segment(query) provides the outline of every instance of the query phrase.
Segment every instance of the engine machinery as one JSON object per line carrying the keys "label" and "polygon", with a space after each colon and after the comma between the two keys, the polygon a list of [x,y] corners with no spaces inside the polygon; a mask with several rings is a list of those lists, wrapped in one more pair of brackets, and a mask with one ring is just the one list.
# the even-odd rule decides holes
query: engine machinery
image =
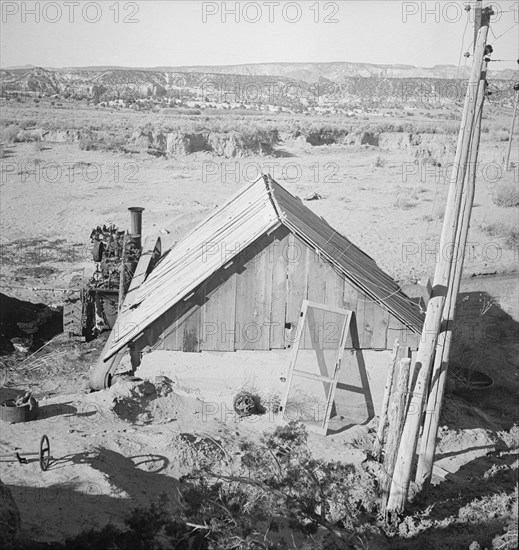
{"label": "engine machinery", "polygon": [[87,342],[104,330],[111,329],[116,321],[118,312],[126,294],[142,252],[142,213],[144,208],[131,206],[131,233],[121,230],[114,225],[98,226],[92,230],[90,237],[92,244],[92,254],[96,269],[90,279],[78,274],[72,278],[66,297],[63,313],[64,332],[71,338]]}

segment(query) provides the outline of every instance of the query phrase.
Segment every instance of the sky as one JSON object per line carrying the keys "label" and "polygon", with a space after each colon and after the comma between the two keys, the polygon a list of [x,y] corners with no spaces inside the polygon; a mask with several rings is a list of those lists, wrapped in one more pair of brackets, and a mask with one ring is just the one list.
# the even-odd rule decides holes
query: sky
{"label": "sky", "polygon": [[[473,38],[473,12],[464,11],[465,2],[451,1],[336,0],[254,1],[145,0],[137,2],[108,0],[86,1],[41,1],[1,0],[1,39],[0,64],[2,68],[29,65],[45,67],[108,66],[143,67],[200,65],[222,65],[269,62],[321,62],[342,61],[385,64],[403,64],[427,67],[446,64],[458,65],[461,54],[470,48]],[[502,0],[490,3],[498,14],[492,19],[489,41],[494,47],[494,58],[504,60],[494,63],[493,69],[518,68],[519,46],[519,1]],[[467,61],[461,56],[461,66]]]}

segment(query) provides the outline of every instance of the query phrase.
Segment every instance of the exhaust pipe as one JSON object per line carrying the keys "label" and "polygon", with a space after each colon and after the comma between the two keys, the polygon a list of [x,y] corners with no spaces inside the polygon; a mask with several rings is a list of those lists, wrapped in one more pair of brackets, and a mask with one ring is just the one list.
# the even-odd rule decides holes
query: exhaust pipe
{"label": "exhaust pipe", "polygon": [[131,207],[127,209],[131,212],[131,236],[134,243],[139,249],[142,248],[142,213],[145,209],[142,207]]}

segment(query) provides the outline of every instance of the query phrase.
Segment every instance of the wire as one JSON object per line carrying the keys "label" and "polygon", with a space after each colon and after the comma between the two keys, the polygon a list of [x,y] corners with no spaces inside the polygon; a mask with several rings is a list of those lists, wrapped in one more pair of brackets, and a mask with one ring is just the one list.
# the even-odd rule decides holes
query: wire
{"label": "wire", "polygon": [[[463,48],[466,31],[468,26],[469,20],[468,11],[467,13],[467,17],[465,27],[463,33],[461,42],[461,46],[459,55],[457,71],[456,76],[456,80],[457,80],[459,72],[462,57],[464,48]],[[466,61],[465,59],[465,63],[466,65]]]}
{"label": "wire", "polygon": [[514,24],[501,34],[500,35],[496,37],[494,33],[490,27],[490,30],[492,31],[492,35],[493,33],[495,39],[492,45],[496,43],[495,42],[503,36],[508,32],[518,25],[519,23],[514,23]]}
{"label": "wire", "polygon": [[[430,234],[431,226],[434,222],[434,233],[437,233],[439,221],[439,216],[435,216],[437,201],[439,201],[441,192],[440,190],[442,173],[439,178],[435,177],[436,186],[431,209],[432,217],[427,223],[424,240],[428,239]],[[464,41],[470,18],[468,10],[467,13],[466,22],[462,37],[457,69],[455,80],[458,80],[461,61],[461,58],[465,49],[464,46]],[[443,143],[444,152],[447,150],[447,143],[450,139],[449,135],[445,135]],[[464,58],[464,72],[465,72],[467,61],[467,57]],[[472,45],[473,39],[467,50],[468,51]],[[442,177],[446,177],[444,173]]]}

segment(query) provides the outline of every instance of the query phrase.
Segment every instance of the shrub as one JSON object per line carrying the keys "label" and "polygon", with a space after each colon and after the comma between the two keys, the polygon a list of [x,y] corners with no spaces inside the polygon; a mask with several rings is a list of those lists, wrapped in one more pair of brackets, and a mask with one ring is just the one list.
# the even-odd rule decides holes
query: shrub
{"label": "shrub", "polygon": [[27,142],[31,143],[32,142],[37,142],[41,141],[41,136],[38,131],[22,130],[23,131],[19,132],[15,138],[15,141],[18,142],[22,143]]}
{"label": "shrub", "polygon": [[36,128],[38,124],[38,121],[35,119],[26,119],[20,123],[22,127],[24,130],[27,129]]}
{"label": "shrub", "polygon": [[[340,546],[348,545],[354,536],[367,522],[372,520],[377,500],[374,477],[367,472],[350,465],[314,459],[307,446],[306,428],[292,421],[286,426],[276,428],[273,433],[263,435],[259,444],[244,442],[241,446],[242,453],[240,470],[233,474],[205,471],[200,471],[186,477],[192,482],[195,493],[205,509],[208,518],[220,518],[225,528],[221,535],[229,540],[239,538],[248,540],[249,544],[254,542],[259,533],[254,533],[262,524],[274,529],[286,524],[305,537],[315,535],[319,529],[328,531],[328,537]],[[226,514],[222,514],[222,510],[231,510],[236,527],[234,533],[229,532]],[[184,502],[183,510],[189,510],[188,505],[194,500],[192,496]],[[275,523],[273,518],[280,518]]]}
{"label": "shrub", "polygon": [[519,187],[517,184],[509,183],[502,183],[497,186],[493,194],[492,199],[495,205],[505,207],[514,207],[519,206]]}
{"label": "shrub", "polygon": [[96,148],[93,140],[86,138],[81,138],[79,141],[79,146],[80,150],[90,151]]}
{"label": "shrub", "polygon": [[508,131],[498,130],[494,130],[492,133],[493,140],[496,141],[507,142],[509,139],[509,135]]}
{"label": "shrub", "polygon": [[404,197],[398,196],[397,196],[393,204],[394,207],[404,210],[409,210],[416,207],[417,203],[410,200]]}
{"label": "shrub", "polygon": [[480,226],[480,230],[481,230],[490,237],[496,237],[502,239],[506,247],[510,249],[517,249],[519,246],[519,228],[502,222],[496,222],[498,223],[489,224],[485,226]]}
{"label": "shrub", "polygon": [[135,509],[125,520],[126,531],[109,525],[99,531],[89,531],[66,541],[65,548],[110,548],[151,550],[160,548],[210,550],[236,549],[283,550],[289,547],[278,531],[291,531],[295,548],[295,536],[303,543],[297,547],[318,550],[337,548],[359,548],[359,534],[366,531],[368,523],[373,524],[377,498],[374,474],[353,466],[313,459],[307,445],[307,434],[304,427],[296,423],[291,423],[263,436],[259,443],[245,442],[241,444],[241,460],[231,465],[228,459],[220,459],[182,478],[179,493],[179,506],[171,506],[165,494],[151,507]]}
{"label": "shrub", "polygon": [[84,531],[80,535],[66,540],[62,548],[68,550],[79,548],[87,550],[97,550],[103,548],[117,548],[121,550],[149,550],[160,549],[164,547],[161,542],[167,539],[169,548],[176,550],[189,549],[204,550],[209,547],[205,539],[205,532],[190,527],[180,520],[176,519],[174,513],[170,515],[167,498],[163,494],[157,502],[148,507],[135,508],[125,520],[127,528],[123,530],[111,524],[107,525],[99,531],[93,530]]}
{"label": "shrub", "polygon": [[3,129],[2,130],[2,140],[6,143],[11,144],[15,142],[17,136],[20,132],[20,127],[16,125],[10,125]]}
{"label": "shrub", "polygon": [[395,197],[392,206],[403,210],[408,210],[416,207],[418,198],[415,189],[410,188],[406,187],[397,186],[395,190]]}
{"label": "shrub", "polygon": [[126,145],[126,141],[124,137],[115,136],[109,135],[103,139],[103,146],[105,150],[112,151],[116,151],[123,150]]}

